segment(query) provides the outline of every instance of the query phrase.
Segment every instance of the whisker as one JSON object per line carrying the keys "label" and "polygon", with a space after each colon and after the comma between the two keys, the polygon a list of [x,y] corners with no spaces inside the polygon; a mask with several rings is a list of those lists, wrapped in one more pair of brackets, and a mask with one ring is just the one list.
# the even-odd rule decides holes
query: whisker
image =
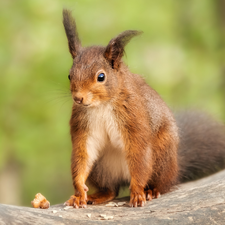
{"label": "whisker", "polygon": [[63,103],[62,104],[60,107],[61,110],[65,104],[68,103],[69,100],[73,100],[72,99],[68,99]]}
{"label": "whisker", "polygon": [[72,102],[72,99],[70,89],[68,83],[63,83],[55,82],[51,80],[49,80],[48,84],[49,84],[47,88],[48,88],[47,92],[46,89],[41,92],[42,102],[44,99],[45,104],[49,105],[59,105],[60,109],[61,108],[70,101]]}

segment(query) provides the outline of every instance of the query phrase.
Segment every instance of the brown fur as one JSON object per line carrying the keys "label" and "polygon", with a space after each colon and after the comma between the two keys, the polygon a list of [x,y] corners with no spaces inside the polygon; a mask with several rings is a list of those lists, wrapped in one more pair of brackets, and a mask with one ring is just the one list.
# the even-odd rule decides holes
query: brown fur
{"label": "brown fur", "polygon": [[112,200],[116,197],[116,193],[115,192],[108,189],[105,189],[90,195],[88,195],[88,201],[87,199],[88,204],[101,204],[102,202],[106,202]]}
{"label": "brown fur", "polygon": [[[106,47],[96,46],[82,48],[73,18],[68,10],[63,10],[63,21],[69,44],[69,49],[73,59],[73,65],[70,71],[71,91],[74,102],[70,123],[73,148],[71,165],[73,184],[76,192],[65,204],[77,207],[85,207],[87,202],[97,204],[111,200],[118,195],[119,187],[130,183],[130,206],[144,206],[146,199],[151,200],[152,196],[158,197],[160,193],[167,193],[178,180],[178,169],[177,154],[179,139],[176,123],[171,112],[159,95],[138,75],[132,74],[122,60],[125,45],[136,35],[141,33],[137,31],[126,31],[111,40]],[[97,193],[87,196],[85,186],[86,180],[97,189]],[[105,76],[105,81],[98,82],[98,76],[102,72]]]}

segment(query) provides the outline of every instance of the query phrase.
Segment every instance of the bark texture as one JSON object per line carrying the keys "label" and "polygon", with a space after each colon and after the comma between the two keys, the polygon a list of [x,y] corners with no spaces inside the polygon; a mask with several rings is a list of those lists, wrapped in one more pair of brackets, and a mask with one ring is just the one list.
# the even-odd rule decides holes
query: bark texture
{"label": "bark texture", "polygon": [[[65,210],[62,204],[52,206],[48,209],[37,209],[26,207],[22,207],[0,204],[0,224],[99,224],[100,220],[104,220],[104,224],[131,224],[171,224],[175,225],[194,224],[225,224],[225,170],[209,177],[196,181],[180,185],[173,191],[167,194],[163,195],[158,199],[154,199],[150,202],[147,203],[145,207],[131,208],[126,205],[115,207],[109,207],[105,204],[101,205],[90,205],[85,209],[76,209],[70,208]],[[128,204],[129,198],[125,198],[112,201],[117,203],[126,201]]]}

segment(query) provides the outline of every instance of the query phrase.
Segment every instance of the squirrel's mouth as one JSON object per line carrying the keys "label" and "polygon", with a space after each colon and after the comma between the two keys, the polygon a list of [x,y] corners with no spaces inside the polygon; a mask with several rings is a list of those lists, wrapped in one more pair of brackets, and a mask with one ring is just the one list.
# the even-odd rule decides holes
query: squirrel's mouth
{"label": "squirrel's mouth", "polygon": [[75,101],[73,101],[77,104],[76,105],[88,107],[89,106],[91,106],[91,104],[86,104],[79,102],[81,103],[79,103]]}

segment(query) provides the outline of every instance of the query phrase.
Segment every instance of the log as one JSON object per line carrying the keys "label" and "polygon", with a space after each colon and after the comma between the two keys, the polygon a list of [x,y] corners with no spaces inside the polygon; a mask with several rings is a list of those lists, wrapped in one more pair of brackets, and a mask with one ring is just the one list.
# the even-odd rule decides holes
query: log
{"label": "log", "polygon": [[[174,190],[169,193],[163,195],[159,198],[148,202],[145,207],[131,208],[126,204],[121,206],[106,206],[106,204],[98,205],[90,205],[85,209],[76,209],[72,208],[64,209],[66,207],[62,204],[52,206],[48,209],[39,209],[0,204],[0,224],[83,224],[99,224],[100,222],[104,222],[104,224],[130,224],[128,225],[137,224],[171,224],[175,225],[194,224],[225,224],[225,170],[203,179],[196,181],[180,185]],[[123,202],[129,203],[129,197],[123,198],[112,201],[117,204],[123,204]]]}

